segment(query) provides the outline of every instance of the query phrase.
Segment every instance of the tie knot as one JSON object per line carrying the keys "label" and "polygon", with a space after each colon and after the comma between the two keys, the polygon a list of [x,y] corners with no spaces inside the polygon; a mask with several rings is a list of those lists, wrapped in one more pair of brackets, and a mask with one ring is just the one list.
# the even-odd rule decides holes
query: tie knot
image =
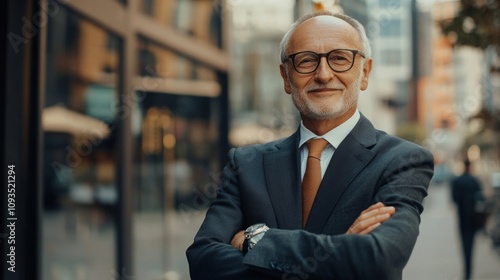
{"label": "tie knot", "polygon": [[309,152],[309,156],[311,156],[319,158],[321,157],[321,153],[328,143],[325,139],[321,138],[315,138],[317,139],[312,139],[308,140],[306,144],[308,148]]}

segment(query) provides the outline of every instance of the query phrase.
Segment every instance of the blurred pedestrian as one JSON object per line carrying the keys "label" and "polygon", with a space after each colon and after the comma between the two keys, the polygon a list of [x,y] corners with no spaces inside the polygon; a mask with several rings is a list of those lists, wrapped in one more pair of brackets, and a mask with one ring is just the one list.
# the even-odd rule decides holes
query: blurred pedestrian
{"label": "blurred pedestrian", "polygon": [[459,223],[459,231],[462,245],[462,249],[464,264],[464,279],[470,279],[472,274],[472,265],[473,247],[475,234],[478,228],[475,219],[475,209],[476,203],[482,196],[480,181],[472,175],[471,163],[467,158],[464,162],[464,169],[463,174],[455,178],[451,182],[451,187],[452,197],[457,207]]}

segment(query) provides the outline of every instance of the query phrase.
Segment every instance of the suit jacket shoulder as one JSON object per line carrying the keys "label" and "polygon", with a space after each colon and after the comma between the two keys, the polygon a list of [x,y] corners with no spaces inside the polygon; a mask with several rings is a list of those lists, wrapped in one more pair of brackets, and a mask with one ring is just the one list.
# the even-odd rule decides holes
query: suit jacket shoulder
{"label": "suit jacket shoulder", "polygon": [[271,152],[278,150],[285,149],[293,149],[294,147],[298,147],[299,135],[299,129],[295,133],[287,137],[275,140],[270,142],[258,144],[254,144],[246,146],[243,146],[231,149],[230,154],[233,153],[237,155],[245,155],[257,153],[259,154]]}

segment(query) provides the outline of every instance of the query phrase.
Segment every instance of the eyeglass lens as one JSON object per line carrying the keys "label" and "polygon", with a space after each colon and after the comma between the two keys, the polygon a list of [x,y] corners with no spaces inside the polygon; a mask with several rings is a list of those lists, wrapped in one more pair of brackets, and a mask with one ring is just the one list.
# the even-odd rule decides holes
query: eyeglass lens
{"label": "eyeglass lens", "polygon": [[[352,67],[354,59],[354,53],[350,51],[346,50],[335,50],[328,53],[327,59],[328,63],[332,70],[341,72],[349,70]],[[297,54],[294,58],[294,65],[296,69],[299,73],[310,73],[316,70],[320,62],[321,58],[319,54],[312,52],[305,51]]]}

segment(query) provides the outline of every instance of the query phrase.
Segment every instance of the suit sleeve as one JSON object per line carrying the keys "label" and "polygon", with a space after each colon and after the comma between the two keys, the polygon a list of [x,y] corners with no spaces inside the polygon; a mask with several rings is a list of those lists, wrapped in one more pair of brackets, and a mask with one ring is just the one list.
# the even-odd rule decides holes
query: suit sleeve
{"label": "suit sleeve", "polygon": [[224,168],[221,185],[218,191],[217,198],[210,207],[207,213],[204,221],[195,237],[194,243],[187,250],[186,255],[188,259],[191,279],[225,279],[232,280],[237,279],[248,280],[267,279],[266,276],[255,271],[250,270],[248,266],[243,263],[243,253],[230,245],[231,238],[239,231],[243,229],[243,216],[240,207],[239,193],[237,183],[237,177],[239,171],[234,159],[235,149],[229,151],[230,163]]}
{"label": "suit sleeve", "polygon": [[420,148],[414,148],[400,153],[386,167],[382,177],[377,180],[378,189],[374,196],[374,202],[379,201],[396,207],[396,214],[368,235],[322,235],[314,234],[301,230],[291,230],[270,229],[255,247],[244,257],[244,263],[259,271],[266,271],[272,274],[277,272],[281,273],[281,279],[401,279],[403,269],[408,261],[419,233],[420,215],[423,210],[422,202],[427,193],[427,189],[433,173],[433,158],[429,152]]}

